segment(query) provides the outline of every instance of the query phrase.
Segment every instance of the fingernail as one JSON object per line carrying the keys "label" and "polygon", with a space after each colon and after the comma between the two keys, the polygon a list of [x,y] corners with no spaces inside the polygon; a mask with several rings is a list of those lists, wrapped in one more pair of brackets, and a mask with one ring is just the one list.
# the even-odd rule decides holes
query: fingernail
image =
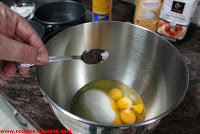
{"label": "fingernail", "polygon": [[46,52],[46,48],[44,47],[40,47],[39,50],[41,52]]}
{"label": "fingernail", "polygon": [[49,58],[47,54],[40,53],[37,58],[38,62],[41,64],[47,64],[49,60]]}
{"label": "fingernail", "polygon": [[20,68],[19,70],[21,74],[27,74],[29,70],[29,68]]}
{"label": "fingernail", "polygon": [[4,69],[5,72],[7,76],[13,76],[15,74],[16,70],[16,68],[14,68],[6,66]]}

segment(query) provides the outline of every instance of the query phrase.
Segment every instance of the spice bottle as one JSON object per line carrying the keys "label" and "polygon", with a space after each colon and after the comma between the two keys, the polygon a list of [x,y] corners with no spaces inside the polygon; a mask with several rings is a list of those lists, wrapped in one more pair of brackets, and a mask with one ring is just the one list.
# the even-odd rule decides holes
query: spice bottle
{"label": "spice bottle", "polygon": [[162,6],[163,0],[137,0],[137,3],[134,16],[134,24],[144,27],[153,31],[156,31],[159,17],[160,11]]}
{"label": "spice bottle", "polygon": [[111,19],[111,12],[112,4],[112,0],[92,0],[92,20],[95,21],[110,21]]}

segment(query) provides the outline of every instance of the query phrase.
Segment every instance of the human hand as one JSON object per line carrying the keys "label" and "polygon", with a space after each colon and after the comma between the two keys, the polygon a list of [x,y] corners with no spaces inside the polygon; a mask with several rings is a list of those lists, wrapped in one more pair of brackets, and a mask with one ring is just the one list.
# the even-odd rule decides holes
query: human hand
{"label": "human hand", "polygon": [[33,64],[38,65],[48,64],[48,60],[49,60],[45,46],[39,36],[36,32],[25,19],[16,13],[14,12],[2,3],[0,1],[0,75],[4,78],[9,78],[9,77],[14,75],[17,69],[21,72],[20,73],[24,74],[28,72],[29,68],[20,68],[16,66],[16,62],[20,62]]}

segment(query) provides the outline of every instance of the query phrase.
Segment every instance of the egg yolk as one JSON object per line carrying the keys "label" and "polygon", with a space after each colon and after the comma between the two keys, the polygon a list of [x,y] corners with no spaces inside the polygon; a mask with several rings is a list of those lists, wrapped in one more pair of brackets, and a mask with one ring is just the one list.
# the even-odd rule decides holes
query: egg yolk
{"label": "egg yolk", "polygon": [[122,110],[129,108],[131,108],[132,104],[132,101],[128,98],[124,97],[120,99],[117,101],[117,107]]}
{"label": "egg yolk", "polygon": [[120,115],[121,119],[124,124],[130,124],[135,122],[136,121],[136,117],[134,112],[130,110],[126,110],[128,109],[124,110],[120,113]]}
{"label": "egg yolk", "polygon": [[132,106],[133,110],[139,114],[141,114],[143,112],[144,106],[141,104],[136,104],[138,105],[134,105]]}
{"label": "egg yolk", "polygon": [[112,108],[115,112],[116,114],[118,112],[118,108],[114,102],[112,102],[111,106],[112,104]]}
{"label": "egg yolk", "polygon": [[122,97],[122,93],[119,89],[115,88],[113,90],[112,88],[109,92],[110,96],[116,101]]}
{"label": "egg yolk", "polygon": [[119,118],[115,118],[115,119],[112,124],[118,125],[122,124],[121,120]]}

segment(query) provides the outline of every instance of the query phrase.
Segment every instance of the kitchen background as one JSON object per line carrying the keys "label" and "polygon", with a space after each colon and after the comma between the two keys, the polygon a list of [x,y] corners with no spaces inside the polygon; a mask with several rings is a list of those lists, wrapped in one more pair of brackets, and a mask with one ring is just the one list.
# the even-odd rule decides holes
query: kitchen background
{"label": "kitchen background", "polygon": [[[199,3],[193,18],[192,21],[192,22],[197,24],[200,25],[200,0],[199,1]],[[64,1],[62,0],[31,0],[34,1],[38,2],[39,1],[41,3],[46,3],[56,1]],[[137,0],[121,0],[119,1],[124,1],[129,2],[135,4],[137,3]],[[12,0],[0,0],[0,1],[5,2],[14,1]],[[112,1],[116,1],[118,0],[114,0]],[[15,0],[17,1],[19,0]]]}
{"label": "kitchen background", "polygon": [[[199,1],[199,3],[193,18],[192,21],[192,22],[197,24],[200,25],[200,0]],[[136,4],[137,2],[137,0],[122,0],[125,1]]]}
{"label": "kitchen background", "polygon": [[[199,0],[199,4],[194,15],[192,22],[197,24],[200,25],[200,0]],[[123,1],[129,2],[135,4],[137,3],[137,0],[120,0]],[[60,1],[58,0],[35,0],[38,1],[43,1],[45,3],[55,1]],[[115,1],[117,0],[113,0]]]}

